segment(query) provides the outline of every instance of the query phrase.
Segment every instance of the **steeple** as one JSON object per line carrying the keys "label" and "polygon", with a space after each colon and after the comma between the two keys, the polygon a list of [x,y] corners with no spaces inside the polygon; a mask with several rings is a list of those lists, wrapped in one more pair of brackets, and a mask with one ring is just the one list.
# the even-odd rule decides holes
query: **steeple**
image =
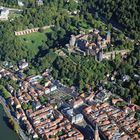
{"label": "steeple", "polygon": [[96,140],[100,140],[99,136],[98,127],[97,123],[96,122],[95,131],[95,135],[94,139]]}

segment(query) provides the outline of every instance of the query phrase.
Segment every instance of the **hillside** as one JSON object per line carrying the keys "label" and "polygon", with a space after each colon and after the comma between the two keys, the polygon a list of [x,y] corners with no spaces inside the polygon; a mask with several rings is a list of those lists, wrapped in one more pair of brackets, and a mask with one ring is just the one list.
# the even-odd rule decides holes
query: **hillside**
{"label": "hillside", "polygon": [[[138,0],[104,0],[91,0],[88,2],[85,0],[84,1],[84,3],[86,3],[88,10],[93,13],[95,11],[104,18],[105,17],[108,21],[112,21],[112,23],[117,24],[119,24],[119,27],[123,29],[132,37],[136,37],[136,38],[140,37],[140,33],[138,37],[137,33],[139,33],[140,29],[140,1]],[[131,30],[131,34],[130,32]]]}

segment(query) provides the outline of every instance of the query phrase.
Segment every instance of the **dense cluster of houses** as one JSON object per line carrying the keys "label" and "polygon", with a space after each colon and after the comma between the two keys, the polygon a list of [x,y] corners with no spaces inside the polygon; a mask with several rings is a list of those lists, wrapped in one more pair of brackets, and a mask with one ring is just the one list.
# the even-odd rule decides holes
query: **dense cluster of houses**
{"label": "dense cluster of houses", "polygon": [[[12,71],[2,68],[0,71],[0,77],[8,77],[13,80],[18,82],[17,83],[20,89],[16,90],[10,84],[6,88],[10,95],[11,95],[8,100],[8,104],[14,109],[14,115],[17,120],[25,127],[26,133],[34,138],[39,138],[52,140],[59,139],[73,140],[75,139],[79,140],[83,140],[86,134],[82,133],[72,125],[77,125],[82,123],[88,120],[88,123],[95,128],[96,125],[95,140],[99,139],[100,135],[110,140],[120,140],[132,138],[137,140],[140,129],[140,123],[135,119],[134,115],[138,108],[139,107],[131,104],[126,105],[121,109],[115,106],[119,102],[123,102],[123,99],[112,99],[112,103],[108,102],[109,99],[112,94],[108,91],[104,89],[100,89],[97,93],[91,92],[88,94],[76,94],[72,88],[68,88],[62,85],[59,87],[60,83],[57,85],[55,80],[51,77],[49,68],[39,75],[27,77],[19,80],[17,75]],[[60,100],[62,103],[61,107],[57,109],[52,102],[54,96],[50,97],[54,91],[62,92],[66,94],[70,94],[72,98],[65,102],[62,96]],[[19,72],[20,71],[27,68],[28,64],[24,59],[18,63]],[[47,98],[48,96],[48,101],[43,103],[41,102],[40,97]]]}
{"label": "dense cluster of houses", "polygon": [[[49,93],[47,92],[46,94],[46,89],[50,88],[50,92],[54,90],[55,90],[54,86],[49,77],[48,71],[47,70],[41,75],[37,75],[32,77],[28,77],[24,80],[18,84],[20,88],[17,92],[14,89],[11,85],[7,86],[10,87],[7,89],[11,95],[8,100],[8,104],[9,104],[13,107],[14,111],[14,115],[18,121],[22,123],[26,129],[27,130],[26,132],[34,138],[40,138],[52,140],[59,139],[63,139],[70,140],[75,139],[80,140],[84,140],[84,137],[80,131],[73,127],[71,122],[61,114],[58,110],[54,109],[54,107],[48,103],[42,105],[39,99],[39,97]],[[15,75],[13,73],[8,71],[9,70],[1,69],[0,73],[2,77],[13,75]],[[47,79],[45,83],[44,82],[44,86],[39,84],[39,80],[41,80],[43,78]],[[23,61],[18,65],[21,66],[25,63],[27,62]]]}
{"label": "dense cluster of houses", "polygon": [[[140,128],[140,125],[138,121],[134,118],[134,114],[133,114],[129,112],[129,113],[124,110],[122,110],[113,106],[106,102],[97,104],[93,105],[90,105],[83,110],[84,115],[87,117],[87,118],[93,125],[98,124],[99,128],[103,135],[105,135],[107,139],[112,140],[126,140],[131,138],[136,139],[138,139],[138,135],[137,135]],[[126,107],[129,108],[130,111],[134,111],[130,109],[132,108]],[[116,102],[115,100],[112,102]]]}
{"label": "dense cluster of houses", "polygon": [[1,70],[0,68],[0,78],[11,75],[12,74],[8,71],[2,68]]}
{"label": "dense cluster of houses", "polygon": [[72,139],[77,138],[77,140],[82,140],[84,139],[82,134],[76,129],[72,126],[70,122],[65,118],[64,117],[58,110],[54,110],[52,106],[50,105],[47,106],[33,112],[33,110],[28,110],[27,113],[30,119],[35,130],[39,136],[44,138],[45,139],[53,140],[58,139],[64,139],[68,140]]}
{"label": "dense cluster of houses", "polygon": [[65,118],[59,111],[54,109],[51,105],[47,104],[46,106],[44,105],[35,110],[31,109],[29,109],[25,111],[22,109],[20,101],[15,97],[11,97],[9,100],[10,104],[16,107],[16,112],[15,114],[17,119],[22,121],[22,122],[25,126],[28,134],[29,134],[35,138],[42,138],[48,140],[62,139],[71,140],[73,139],[82,140],[84,139],[83,135],[77,129],[72,126],[68,119]]}
{"label": "dense cluster of houses", "polygon": [[[72,126],[70,122],[65,118],[63,116],[58,110],[54,110],[52,106],[47,104],[42,106],[38,99],[38,96],[43,96],[41,95],[45,94],[42,88],[36,88],[35,86],[35,89],[30,87],[28,82],[24,82],[22,88],[22,94],[21,92],[17,95],[18,97],[16,98],[17,102],[17,108],[20,108],[23,103],[27,103],[31,101],[34,103],[35,107],[33,108],[27,109],[25,113],[27,118],[27,120],[23,122],[26,124],[26,127],[29,134],[33,135],[34,138],[39,137],[43,138],[44,139],[48,139],[52,140],[57,138],[60,139],[72,139],[77,138],[77,140],[82,140],[84,139],[82,134],[76,129]],[[30,121],[27,121],[28,119]],[[18,118],[19,120],[19,117]]]}

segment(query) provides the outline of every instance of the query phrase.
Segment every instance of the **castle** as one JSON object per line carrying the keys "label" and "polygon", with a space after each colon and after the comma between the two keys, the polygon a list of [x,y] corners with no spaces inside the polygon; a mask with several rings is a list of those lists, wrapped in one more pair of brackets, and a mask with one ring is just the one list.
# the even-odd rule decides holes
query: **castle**
{"label": "castle", "polygon": [[91,31],[87,34],[80,34],[76,36],[75,35],[71,35],[71,36],[68,47],[69,52],[77,51],[83,54],[83,55],[87,55],[96,56],[97,58],[97,60],[102,61],[103,55],[103,49],[106,48],[111,41],[111,35],[110,31],[108,31],[106,36],[102,36],[99,34],[100,32],[99,30],[95,29]]}

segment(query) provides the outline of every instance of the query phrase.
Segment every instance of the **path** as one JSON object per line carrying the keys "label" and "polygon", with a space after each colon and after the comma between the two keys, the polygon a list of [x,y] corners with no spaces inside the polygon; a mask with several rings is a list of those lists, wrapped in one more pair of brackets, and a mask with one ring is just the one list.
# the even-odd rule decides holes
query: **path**
{"label": "path", "polygon": [[11,11],[16,11],[20,12],[24,10],[19,9],[11,8],[0,6],[0,9],[4,10],[3,9]]}

